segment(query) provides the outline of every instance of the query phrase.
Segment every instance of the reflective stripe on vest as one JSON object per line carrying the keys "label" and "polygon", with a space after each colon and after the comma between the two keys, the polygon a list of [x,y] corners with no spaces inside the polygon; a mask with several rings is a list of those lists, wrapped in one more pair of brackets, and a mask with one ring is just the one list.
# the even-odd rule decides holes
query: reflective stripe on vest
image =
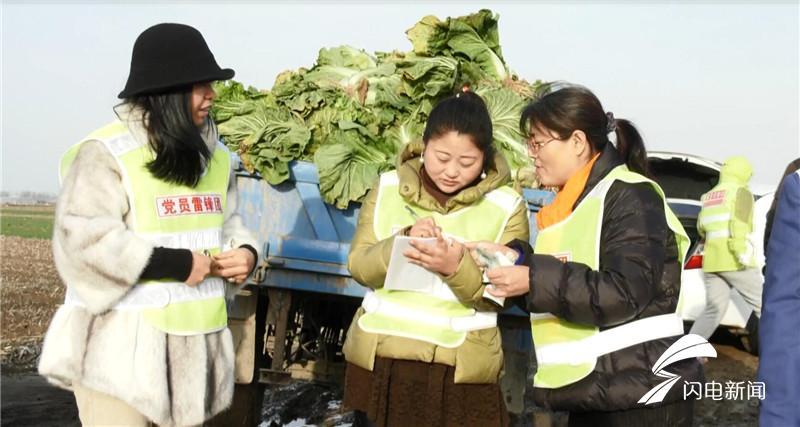
{"label": "reflective stripe on vest", "polygon": [[703,226],[707,226],[721,222],[725,224],[726,228],[728,222],[731,218],[731,213],[721,213],[723,214],[711,215],[706,215],[701,218],[698,218],[698,225]]}
{"label": "reflective stripe on vest", "polygon": [[723,239],[727,240],[730,236],[730,231],[726,229],[723,230],[707,231],[705,235],[705,237],[708,241],[710,240]]}
{"label": "reflective stripe on vest", "polygon": [[[727,271],[734,271],[739,269],[741,264],[752,266],[755,260],[752,253],[744,255],[740,261],[737,256],[730,248],[731,231],[732,221],[742,221],[734,216],[737,193],[742,186],[732,182],[721,182],[701,197],[702,207],[697,220],[697,225],[704,238],[703,270],[708,272]],[[741,237],[747,247],[751,246],[747,240],[746,236]]]}
{"label": "reflective stripe on vest", "polygon": [[[406,291],[391,291],[383,289],[368,292],[362,305],[366,313],[358,319],[358,326],[366,332],[411,338],[450,348],[459,347],[464,341],[468,331],[496,327],[496,313],[483,313],[459,302],[448,286],[440,280],[434,291],[429,294]],[[521,197],[509,187],[502,187],[489,192],[477,203],[449,214],[442,214],[424,209],[418,206],[410,207],[421,217],[432,216],[445,235],[461,241],[499,240],[507,223],[521,201]],[[399,230],[415,223],[415,219],[405,208],[407,202],[400,196],[398,176],[394,170],[381,176],[376,203],[373,224],[375,234],[378,240],[389,238]]]}
{"label": "reflective stripe on vest", "polygon": [[209,248],[219,247],[222,240],[222,228],[211,228],[213,229],[199,230],[188,233],[141,233],[140,235],[144,238],[151,241],[157,247],[182,248],[201,252]]}
{"label": "reflective stripe on vest", "polygon": [[369,313],[381,313],[393,317],[413,320],[439,327],[443,327],[458,332],[478,330],[496,326],[496,312],[475,312],[474,310],[462,311],[460,306],[455,310],[451,310],[435,301],[430,305],[431,298],[423,294],[412,294],[416,295],[422,295],[424,301],[412,306],[394,301],[397,293],[382,297],[374,292],[370,292],[365,295],[362,307]]}
{"label": "reflective stripe on vest", "polygon": [[635,344],[682,334],[684,330],[682,319],[674,313],[649,317],[605,330],[579,340],[561,342],[537,348],[536,358],[539,365],[555,365],[562,364],[579,365],[593,363],[600,356],[623,349]]}
{"label": "reflective stripe on vest", "polygon": [[[72,147],[62,158],[60,173],[63,181],[82,143],[91,140],[100,140],[113,156],[119,166],[128,199],[132,229],[138,236],[151,242],[156,246],[186,249],[214,254],[219,253],[222,247],[222,230],[230,169],[230,154],[221,143],[215,149],[205,173],[195,188],[170,183],[154,178],[146,168],[147,163],[153,159],[153,154],[148,145],[136,141],[123,123],[117,121],[94,132],[80,143]],[[224,282],[219,278],[208,278],[196,287],[173,281],[150,281],[137,283],[112,309],[119,310],[139,310],[147,322],[165,332],[177,335],[194,335],[208,333],[224,329],[227,325]],[[68,289],[66,304],[84,305],[76,294]]]}
{"label": "reflective stripe on vest", "polygon": [[[583,379],[593,371],[598,357],[629,346],[682,333],[682,321],[674,314],[646,318],[600,332],[596,326],[572,323],[549,314],[539,314],[531,313],[532,330],[539,368],[534,380],[535,388],[559,388]],[[585,264],[594,270],[599,270],[600,239],[603,217],[605,197],[612,184],[617,180],[629,183],[650,183],[662,199],[668,225],[675,235],[680,259],[684,259],[689,246],[689,240],[680,222],[668,206],[662,190],[657,184],[638,174],[631,172],[624,166],[619,166],[611,171],[581,202],[568,218],[539,232],[536,242],[535,253],[552,255],[564,262],[571,261]]]}
{"label": "reflective stripe on vest", "polygon": [[[187,286],[181,282],[160,282],[150,285],[137,285],[132,287],[114,307],[115,310],[138,310],[144,308],[162,308],[170,304],[215,298],[220,292],[224,292],[224,284],[221,278],[212,277],[193,287]],[[65,299],[70,304],[84,306],[86,305],[71,288],[67,290]]]}

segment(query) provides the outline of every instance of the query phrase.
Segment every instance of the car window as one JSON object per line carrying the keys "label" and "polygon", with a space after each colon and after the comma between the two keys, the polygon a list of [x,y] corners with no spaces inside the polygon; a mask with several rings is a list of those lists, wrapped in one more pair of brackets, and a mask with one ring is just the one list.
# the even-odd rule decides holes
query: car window
{"label": "car window", "polygon": [[668,198],[699,200],[702,195],[717,184],[719,177],[719,172],[714,169],[678,158],[666,159],[650,158],[649,163],[655,180],[662,188]]}

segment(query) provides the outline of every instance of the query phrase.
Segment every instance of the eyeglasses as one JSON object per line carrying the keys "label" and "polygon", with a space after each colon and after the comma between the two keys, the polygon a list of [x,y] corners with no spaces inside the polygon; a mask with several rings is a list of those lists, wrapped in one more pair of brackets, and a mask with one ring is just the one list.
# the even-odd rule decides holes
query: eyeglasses
{"label": "eyeglasses", "polygon": [[532,152],[537,152],[542,149],[542,147],[555,140],[559,140],[559,138],[552,138],[543,142],[536,142],[532,137],[528,139],[527,144],[528,149]]}

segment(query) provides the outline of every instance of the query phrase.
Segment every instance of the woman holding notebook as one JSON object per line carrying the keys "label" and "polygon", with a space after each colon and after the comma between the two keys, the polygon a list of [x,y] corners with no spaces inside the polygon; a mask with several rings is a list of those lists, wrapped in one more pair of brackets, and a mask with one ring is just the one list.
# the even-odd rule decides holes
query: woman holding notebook
{"label": "woman holding notebook", "polygon": [[[363,203],[348,260],[352,277],[369,290],[349,329],[344,347],[347,364],[344,405],[356,411],[357,424],[382,426],[507,425],[508,417],[497,382],[503,358],[496,320],[497,304],[487,299],[481,271],[465,247],[465,242],[486,240],[505,244],[515,239],[528,240],[527,209],[520,196],[511,189],[509,168],[502,156],[493,152],[491,119],[483,100],[475,94],[465,90],[440,102],[430,113],[421,143],[410,143],[399,156],[396,170],[385,173]],[[405,260],[424,268],[431,276],[434,286],[423,291],[389,290],[384,288],[395,239],[399,236],[417,238],[403,253]]]}

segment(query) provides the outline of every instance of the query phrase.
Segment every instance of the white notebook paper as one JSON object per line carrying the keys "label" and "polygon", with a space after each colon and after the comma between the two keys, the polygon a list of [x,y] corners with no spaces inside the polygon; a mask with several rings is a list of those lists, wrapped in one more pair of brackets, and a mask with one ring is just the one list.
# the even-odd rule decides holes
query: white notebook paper
{"label": "white notebook paper", "polygon": [[393,243],[391,256],[384,284],[384,288],[388,290],[398,290],[419,292],[426,293],[433,293],[441,279],[436,274],[431,272],[420,266],[411,263],[403,254],[406,250],[414,248],[409,244],[412,240],[427,244],[434,244],[437,238],[418,238],[403,236],[396,236]]}

